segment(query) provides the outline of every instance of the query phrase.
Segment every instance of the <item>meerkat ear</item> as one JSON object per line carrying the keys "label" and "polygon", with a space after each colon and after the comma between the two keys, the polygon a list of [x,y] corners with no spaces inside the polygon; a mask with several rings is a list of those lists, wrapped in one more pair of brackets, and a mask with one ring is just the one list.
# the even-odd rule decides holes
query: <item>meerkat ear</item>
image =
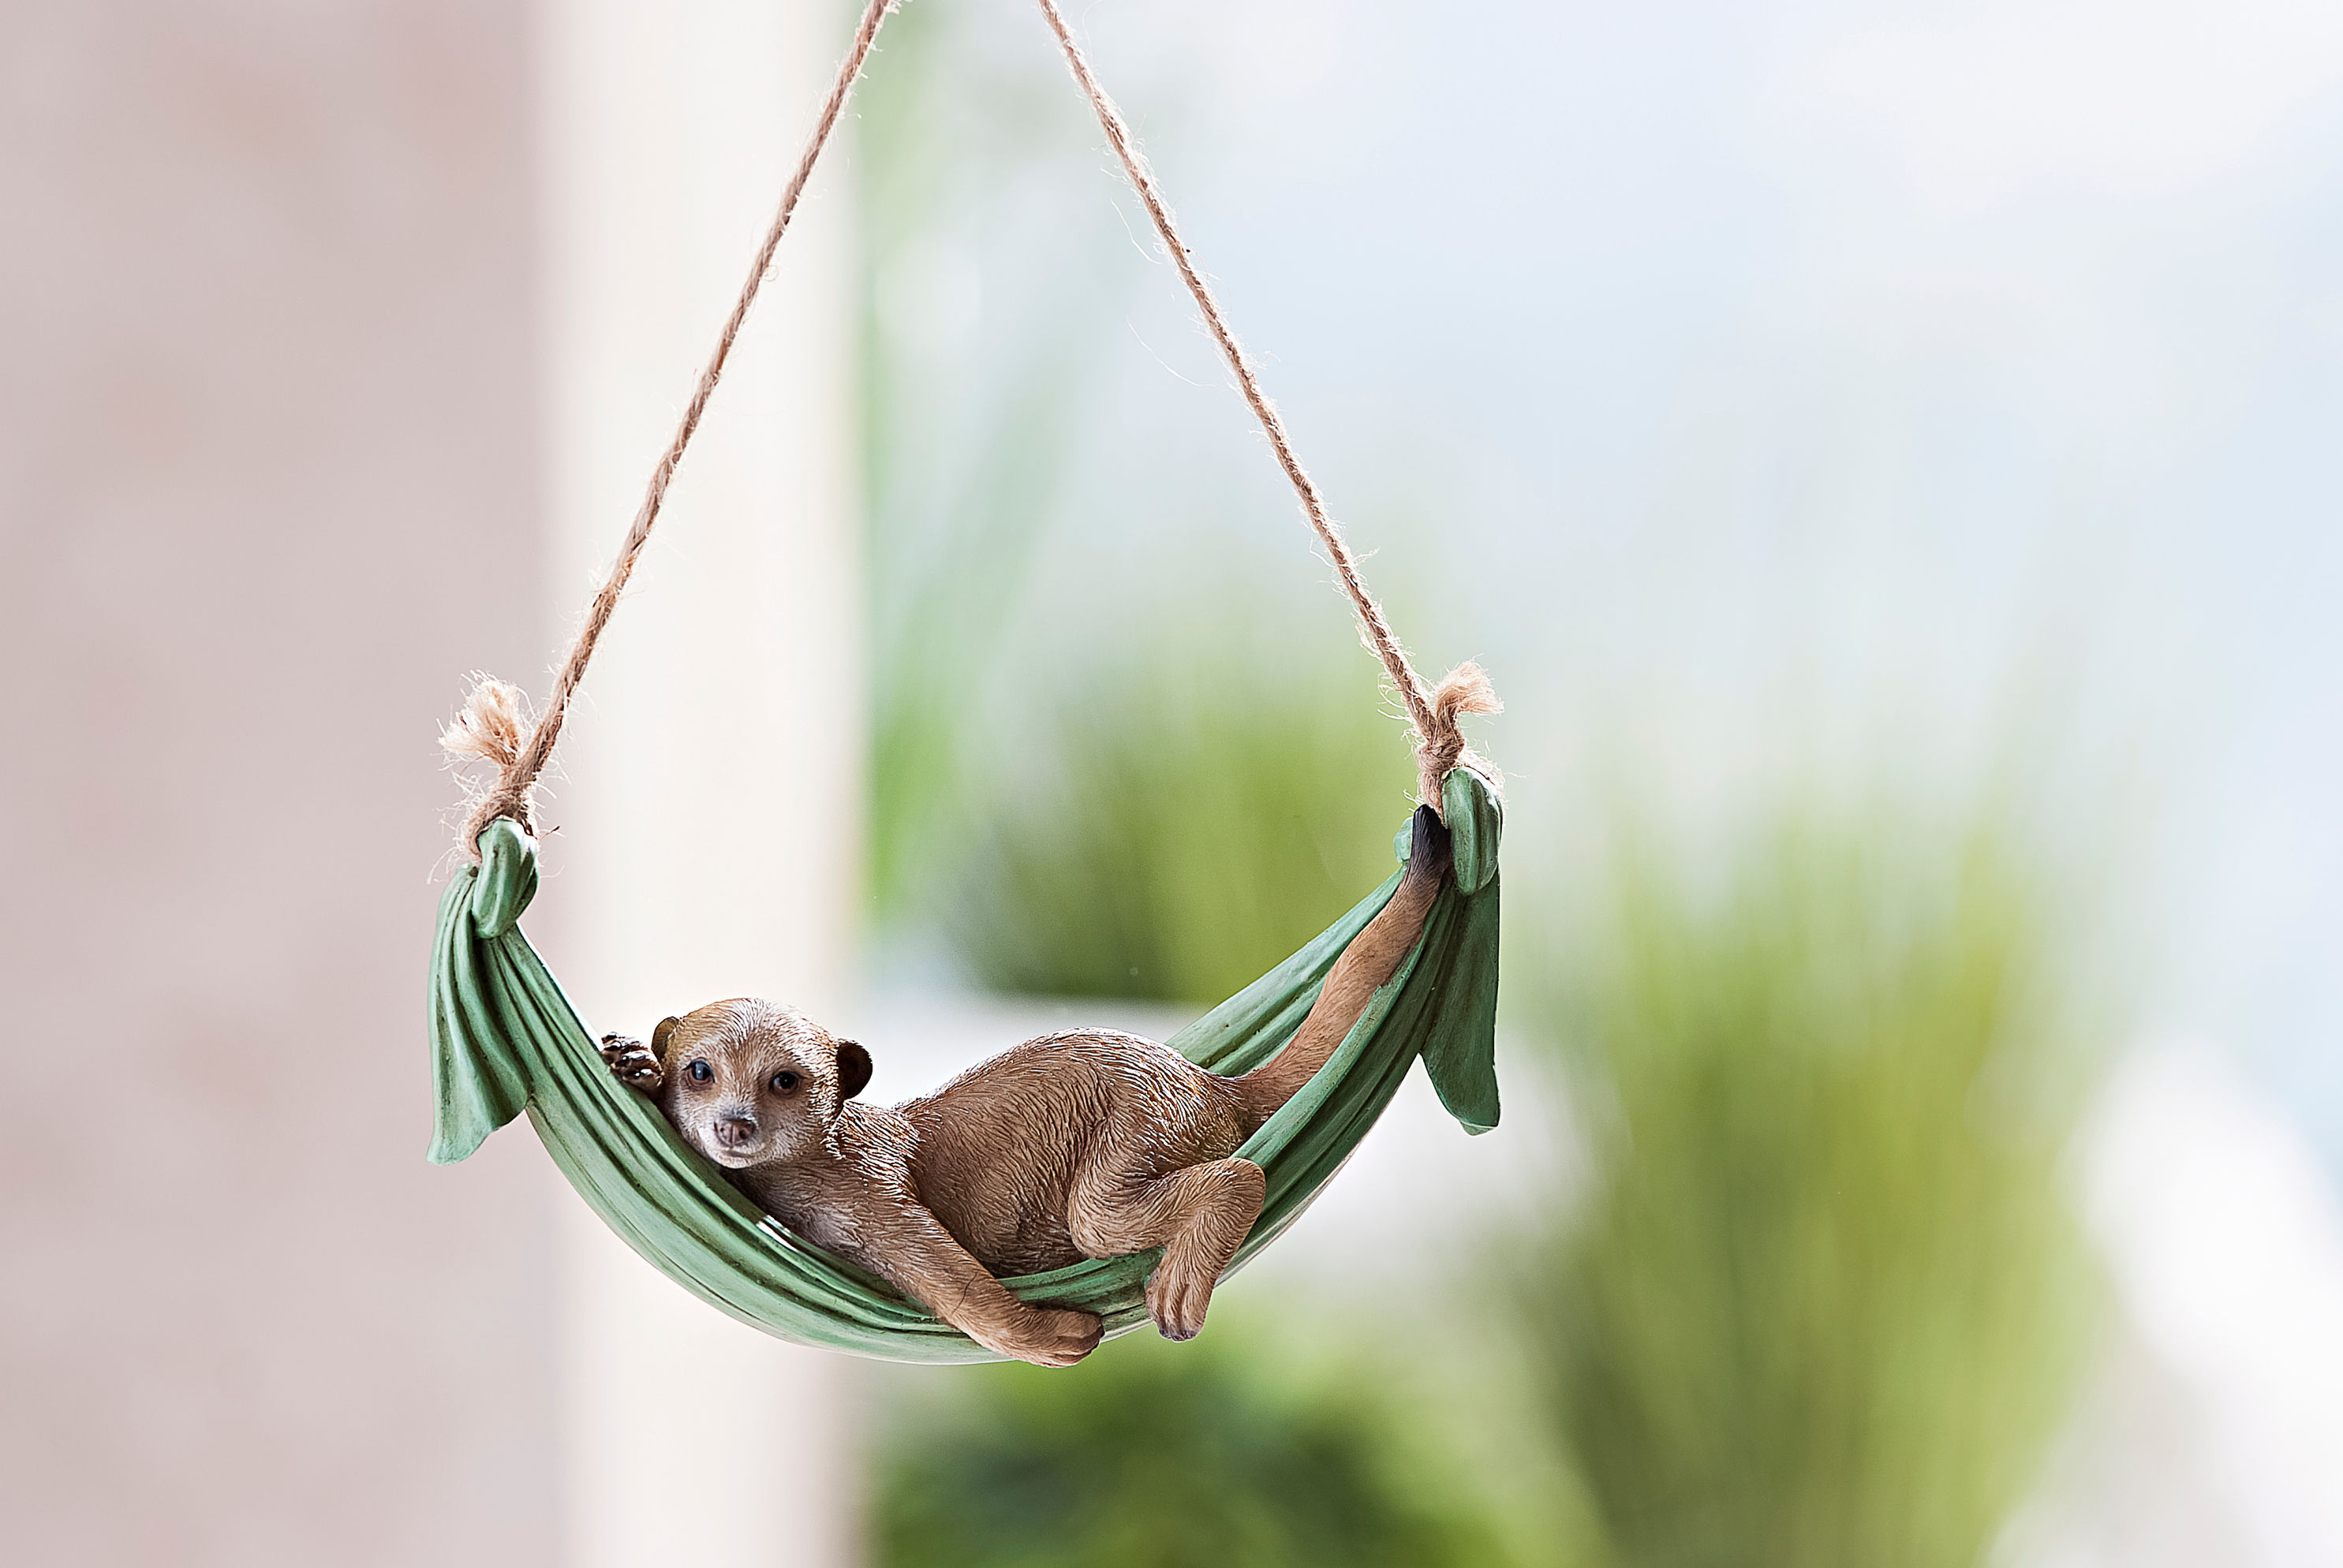
{"label": "meerkat ear", "polygon": [[651,1051],[655,1058],[663,1064],[667,1059],[672,1035],[679,1024],[680,1020],[673,1015],[661,1020],[654,1030],[651,1040]]}
{"label": "meerkat ear", "polygon": [[862,1046],[850,1039],[837,1041],[836,1054],[839,1100],[841,1103],[859,1095],[870,1081],[873,1066],[870,1057]]}

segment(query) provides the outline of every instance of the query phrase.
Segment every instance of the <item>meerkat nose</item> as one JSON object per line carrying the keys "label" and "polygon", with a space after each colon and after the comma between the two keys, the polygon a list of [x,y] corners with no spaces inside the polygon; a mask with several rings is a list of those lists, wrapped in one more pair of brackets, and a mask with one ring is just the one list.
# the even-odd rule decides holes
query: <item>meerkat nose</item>
{"label": "meerkat nose", "polygon": [[713,1130],[715,1137],[719,1145],[728,1148],[737,1148],[749,1141],[755,1134],[757,1127],[753,1119],[739,1116],[724,1116],[716,1120]]}

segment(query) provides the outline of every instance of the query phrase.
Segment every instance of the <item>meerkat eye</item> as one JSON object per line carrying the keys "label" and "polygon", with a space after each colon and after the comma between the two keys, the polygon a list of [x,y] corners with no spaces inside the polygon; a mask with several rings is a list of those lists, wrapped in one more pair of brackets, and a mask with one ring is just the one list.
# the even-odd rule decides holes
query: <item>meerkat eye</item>
{"label": "meerkat eye", "polygon": [[712,1078],[712,1070],[708,1062],[703,1060],[695,1060],[689,1065],[688,1071],[689,1076],[694,1081],[705,1082]]}
{"label": "meerkat eye", "polygon": [[771,1089],[779,1093],[786,1094],[793,1092],[799,1086],[800,1077],[796,1071],[783,1070],[774,1074],[769,1082]]}

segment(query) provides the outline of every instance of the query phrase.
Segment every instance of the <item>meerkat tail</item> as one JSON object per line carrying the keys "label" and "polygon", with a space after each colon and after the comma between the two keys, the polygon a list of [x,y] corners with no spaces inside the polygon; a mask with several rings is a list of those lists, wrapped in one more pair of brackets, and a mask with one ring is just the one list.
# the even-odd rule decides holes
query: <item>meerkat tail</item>
{"label": "meerkat tail", "polygon": [[1269,1062],[1233,1080],[1240,1088],[1246,1111],[1256,1127],[1288,1101],[1326,1063],[1356,1022],[1376,990],[1388,981],[1416,943],[1434,898],[1452,867],[1451,836],[1429,806],[1417,809],[1406,872],[1391,900],[1348,945],[1332,969],[1312,1008],[1296,1034]]}

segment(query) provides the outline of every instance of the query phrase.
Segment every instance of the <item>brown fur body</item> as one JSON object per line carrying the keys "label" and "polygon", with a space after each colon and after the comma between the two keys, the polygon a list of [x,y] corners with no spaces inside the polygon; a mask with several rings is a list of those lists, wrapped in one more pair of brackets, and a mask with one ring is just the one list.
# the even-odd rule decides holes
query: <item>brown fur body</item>
{"label": "brown fur body", "polygon": [[975,1066],[933,1093],[887,1110],[854,1101],[870,1074],[868,1054],[791,1010],[756,999],[735,999],[661,1021],[651,1046],[606,1036],[603,1053],[621,1079],[656,1096],[671,1122],[753,1201],[817,1245],[873,1271],[988,1348],[1044,1365],[1071,1364],[1097,1344],[1101,1321],[1086,1312],[1025,1306],[997,1279],[1162,1246],[1164,1257],[1146,1287],[1151,1314],[1167,1338],[1190,1339],[1202,1325],[1212,1289],[1261,1211],[1266,1185],[1261,1170],[1235,1151],[1322,1065],[1415,942],[1449,864],[1446,834],[1428,810],[1419,812],[1408,872],[1391,902],[1342,952],[1296,1037],[1265,1065],[1240,1077],[1218,1077],[1153,1040],[1107,1031],[1073,1031],[1031,1040]]}

